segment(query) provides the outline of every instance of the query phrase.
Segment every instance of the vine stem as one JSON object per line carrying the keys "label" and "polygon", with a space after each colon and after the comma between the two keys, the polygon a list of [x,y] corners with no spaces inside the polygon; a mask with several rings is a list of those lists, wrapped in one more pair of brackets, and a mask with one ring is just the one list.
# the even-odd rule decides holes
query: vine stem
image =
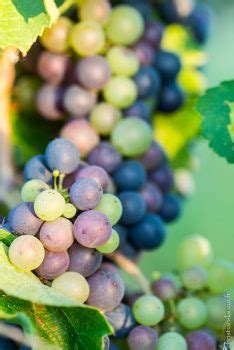
{"label": "vine stem", "polygon": [[59,11],[60,15],[64,13],[72,6],[77,2],[74,0],[67,0],[59,7]]}
{"label": "vine stem", "polygon": [[122,254],[118,252],[114,252],[116,253],[108,254],[108,258],[115,262],[119,267],[129,274],[133,276],[143,292],[148,295],[151,294],[151,290],[149,282],[137,265],[129,259]]}

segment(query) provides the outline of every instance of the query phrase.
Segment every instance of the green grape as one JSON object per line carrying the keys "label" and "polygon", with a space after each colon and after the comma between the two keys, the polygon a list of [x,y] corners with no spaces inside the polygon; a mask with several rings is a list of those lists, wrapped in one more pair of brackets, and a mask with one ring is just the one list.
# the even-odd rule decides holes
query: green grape
{"label": "green grape", "polygon": [[45,252],[44,248],[40,240],[35,237],[31,235],[21,235],[15,239],[12,243],[9,248],[9,258],[12,263],[17,267],[25,271],[31,271],[39,267],[44,260]]}
{"label": "green grape", "polygon": [[213,254],[211,246],[209,241],[205,237],[196,235],[185,238],[178,247],[177,252],[177,263],[179,268],[183,270],[191,267],[196,265],[201,266],[207,266],[211,263],[213,258]]}
{"label": "green grape", "polygon": [[79,5],[79,13],[81,20],[93,20],[101,24],[105,24],[108,18],[111,11],[111,7],[109,2],[107,1],[109,0],[83,0]]}
{"label": "green grape", "polygon": [[34,202],[39,193],[50,188],[49,185],[42,181],[37,179],[33,179],[28,181],[23,185],[23,186],[21,190],[21,195],[22,201],[27,202]]}
{"label": "green grape", "polygon": [[55,190],[49,189],[51,190],[46,190],[40,193],[37,197],[34,204],[34,209],[37,216],[41,219],[47,221],[52,221],[56,219],[62,215],[65,209],[65,201],[63,197],[60,193]]}
{"label": "green grape", "polygon": [[112,77],[105,86],[103,91],[105,100],[114,106],[118,108],[126,108],[133,104],[137,97],[137,88],[135,83],[132,79],[122,76],[115,76],[117,77]]}
{"label": "green grape", "polygon": [[154,326],[158,324],[164,317],[165,312],[163,303],[162,303],[160,299],[154,296],[146,295],[137,299],[133,306],[133,312],[134,316],[138,323],[139,323],[146,326]]}
{"label": "green grape", "polygon": [[132,76],[136,74],[139,69],[140,63],[138,58],[134,52],[130,49],[120,46],[115,46],[109,49],[106,57],[108,62],[109,63],[113,73],[117,75],[130,76]]}
{"label": "green grape", "polygon": [[117,197],[112,194],[108,193],[107,193],[103,195],[101,200],[98,205],[95,209],[101,212],[106,215],[109,219],[112,225],[115,225],[119,220],[122,214],[122,205],[120,201]]}
{"label": "green grape", "polygon": [[120,240],[119,237],[118,233],[113,229],[112,228],[112,233],[108,241],[103,245],[96,248],[98,251],[104,254],[109,254],[113,252],[118,248]]}
{"label": "green grape", "polygon": [[77,24],[72,28],[70,36],[70,44],[76,53],[82,56],[92,56],[102,51],[104,47],[105,43],[105,38],[104,33],[101,26],[97,23],[93,21],[84,21]]}
{"label": "green grape", "polygon": [[180,334],[174,332],[171,332],[163,334],[160,338],[159,338],[156,350],[187,350],[188,348],[186,341]]}
{"label": "green grape", "polygon": [[54,288],[64,294],[80,303],[84,303],[87,299],[89,295],[89,287],[88,283],[84,277],[80,274],[76,272],[72,272],[70,271],[64,273],[58,277],[53,280],[52,284],[52,288]]}
{"label": "green grape", "polygon": [[44,47],[50,51],[56,53],[61,53],[65,52],[68,48],[69,46],[69,42],[68,40],[71,29],[73,24],[71,20],[66,17],[60,17],[52,27],[48,28],[45,29],[41,38],[41,42]]}
{"label": "green grape", "polygon": [[77,211],[76,207],[72,204],[71,203],[67,203],[66,202],[65,207],[63,214],[64,217],[69,219],[74,217],[75,216]]}
{"label": "green grape", "polygon": [[181,279],[184,287],[185,287],[189,290],[193,291],[197,291],[202,290],[205,286],[207,282],[207,271],[203,268],[199,266],[195,266],[185,270],[181,273]]}
{"label": "green grape", "polygon": [[111,139],[112,143],[121,154],[128,157],[133,157],[140,156],[148,150],[153,139],[152,129],[147,123],[135,117],[131,117],[120,121],[116,126],[113,131],[111,135]]}
{"label": "green grape", "polygon": [[184,299],[183,299],[178,303],[177,308],[178,318],[181,325],[188,329],[196,329],[202,326],[206,323],[207,319],[207,310],[206,306],[200,299],[193,297],[188,297]]}
{"label": "green grape", "polygon": [[90,123],[99,134],[104,136],[109,135],[112,131],[117,122],[121,119],[121,113],[118,109],[107,103],[103,102],[101,102],[94,107],[90,115]]}
{"label": "green grape", "polygon": [[226,306],[226,302],[224,297],[222,296],[213,296],[215,297],[210,297],[206,302],[208,317],[208,326],[216,330],[221,330],[223,329],[226,312],[227,307]]}
{"label": "green grape", "polygon": [[213,262],[208,271],[208,281],[207,285],[211,292],[215,294],[221,294],[227,291],[233,287],[234,287],[234,264],[231,262],[224,260],[220,260]]}
{"label": "green grape", "polygon": [[113,43],[117,44],[128,45],[132,44],[138,40],[143,33],[144,29],[144,20],[141,14],[137,10],[130,6],[125,5],[121,5],[114,8],[111,13],[108,20],[106,28],[107,32],[107,36]]}

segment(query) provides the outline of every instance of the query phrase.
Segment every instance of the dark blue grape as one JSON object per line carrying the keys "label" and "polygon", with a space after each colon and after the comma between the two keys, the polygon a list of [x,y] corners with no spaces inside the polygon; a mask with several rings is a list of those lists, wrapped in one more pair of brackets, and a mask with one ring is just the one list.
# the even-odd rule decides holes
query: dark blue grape
{"label": "dark blue grape", "polygon": [[132,225],[136,223],[140,220],[142,219],[146,212],[146,205],[142,197],[138,192],[130,191],[121,192],[118,196],[122,204],[123,208],[123,212],[120,220],[122,224]]}
{"label": "dark blue grape", "polygon": [[158,1],[157,4],[157,8],[159,12],[160,17],[166,22],[169,23],[180,22],[182,19],[178,7],[178,2],[175,0],[165,0],[163,1]]}
{"label": "dark blue grape", "polygon": [[76,170],[78,166],[80,159],[78,150],[74,144],[68,140],[64,138],[57,138],[52,141],[48,144],[45,152],[45,156],[46,162],[48,166],[52,171],[57,170],[62,173],[69,174]]}
{"label": "dark blue grape", "polygon": [[165,226],[162,220],[157,215],[151,214],[146,214],[142,220],[130,229],[129,234],[130,232],[130,239],[136,248],[147,250],[151,250],[160,246],[163,242],[166,234],[165,230]]}
{"label": "dark blue grape", "polygon": [[123,112],[126,117],[137,117],[147,122],[151,122],[151,111],[148,105],[142,101],[141,100],[137,100],[136,102]]}
{"label": "dark blue grape", "polygon": [[152,170],[158,168],[165,162],[166,158],[165,152],[164,151],[160,145],[157,142],[153,141],[150,147],[147,151],[143,156],[141,156],[140,160],[143,164],[146,169],[148,170]]}
{"label": "dark blue grape", "polygon": [[123,246],[119,247],[119,251],[124,255],[130,259],[134,261],[137,261],[140,255],[140,250],[133,246],[131,243],[127,242]]}
{"label": "dark blue grape", "polygon": [[173,82],[162,86],[161,90],[160,91],[158,102],[158,109],[161,111],[169,113],[175,111],[181,107],[184,101],[184,94],[183,92],[178,85],[174,82]]}
{"label": "dark blue grape", "polygon": [[90,165],[96,165],[101,167],[107,171],[108,173],[112,173],[120,164],[122,160],[121,156],[113,146],[108,142],[101,142],[91,151],[88,157],[88,161]]}
{"label": "dark blue grape", "polygon": [[0,337],[0,350],[17,350],[18,348],[18,346],[13,341],[9,339],[4,337]]}
{"label": "dark blue grape", "polygon": [[163,193],[165,193],[169,192],[173,189],[174,183],[174,178],[172,170],[169,166],[169,165],[166,164],[161,167],[150,173],[150,177],[151,181],[155,183]]}
{"label": "dark blue grape", "polygon": [[45,160],[45,157],[42,155],[38,155],[33,157],[26,163],[26,164],[24,168],[24,177],[25,181],[27,181],[33,179],[38,179],[43,181],[47,183],[50,183],[52,179],[52,175],[51,171],[47,168]]}
{"label": "dark blue grape", "polygon": [[116,308],[111,311],[105,313],[105,315],[107,319],[110,323],[114,329],[114,338],[121,339],[121,338],[125,338],[136,324],[131,308],[127,305],[120,303]]}
{"label": "dark blue grape", "polygon": [[158,188],[153,183],[149,182],[147,182],[141,190],[141,194],[147,206],[148,211],[153,212],[158,212],[161,207],[163,202],[163,198],[162,194]]}
{"label": "dark blue grape", "polygon": [[199,3],[198,5],[197,3],[193,11],[188,18],[186,22],[187,25],[189,25],[197,41],[202,44],[205,43],[209,35],[211,18],[211,12],[210,8],[207,4]]}
{"label": "dark blue grape", "polygon": [[134,79],[137,86],[138,92],[138,96],[141,98],[146,98],[152,96],[156,96],[160,88],[160,78],[159,74],[156,69],[146,66],[142,66],[138,72],[135,76]]}
{"label": "dark blue grape", "polygon": [[178,196],[170,194],[166,194],[168,195],[165,195],[163,201],[162,206],[160,210],[159,214],[164,221],[166,222],[170,222],[175,220],[180,216],[181,210],[181,201]]}
{"label": "dark blue grape", "polygon": [[159,51],[156,56],[155,65],[160,75],[162,80],[165,82],[172,81],[175,79],[181,68],[181,63],[179,58],[176,54],[169,52],[163,51]]}
{"label": "dark blue grape", "polygon": [[142,164],[138,161],[133,160],[129,160],[124,162],[118,167],[113,176],[115,183],[120,190],[136,190],[140,188],[145,184],[146,180],[146,173],[144,168]]}

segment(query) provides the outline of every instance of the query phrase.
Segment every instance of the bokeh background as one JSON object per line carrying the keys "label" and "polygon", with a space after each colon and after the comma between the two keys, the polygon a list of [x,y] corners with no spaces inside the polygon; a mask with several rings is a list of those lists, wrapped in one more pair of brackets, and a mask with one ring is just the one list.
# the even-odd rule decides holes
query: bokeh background
{"label": "bokeh background", "polygon": [[[145,254],[144,258],[141,262],[141,267],[145,273],[149,276],[153,270],[168,271],[175,267],[175,253],[177,245],[186,235],[199,234],[206,236],[211,242],[214,248],[214,252],[217,257],[231,259],[234,263],[234,165],[228,164],[225,160],[218,157],[210,150],[206,141],[202,141],[195,150],[196,154],[200,160],[200,167],[194,175],[195,178],[196,190],[194,194],[185,204],[182,218],[175,224],[171,225],[168,231],[168,237],[166,243],[163,247],[155,252]],[[234,29],[234,0],[209,0],[208,3],[212,6],[214,13],[214,19],[211,37],[208,43],[207,49],[209,57],[209,62],[206,68],[206,73],[209,87],[214,86],[225,80],[234,79],[234,41],[233,37]]]}

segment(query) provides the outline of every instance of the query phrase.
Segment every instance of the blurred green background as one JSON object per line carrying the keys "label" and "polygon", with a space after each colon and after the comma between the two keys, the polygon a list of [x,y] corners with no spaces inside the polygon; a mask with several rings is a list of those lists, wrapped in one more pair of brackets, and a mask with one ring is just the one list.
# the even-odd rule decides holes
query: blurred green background
{"label": "blurred green background", "polygon": [[[178,244],[184,236],[194,234],[200,234],[205,236],[211,241],[216,256],[230,259],[234,262],[234,165],[230,165],[224,160],[215,155],[209,148],[207,141],[202,141],[195,151],[200,159],[200,168],[195,174],[196,192],[185,204],[182,218],[175,224],[171,225],[168,231],[168,237],[166,243],[163,247],[155,252],[145,254],[144,258],[141,263],[142,270],[148,275],[154,270],[167,271],[171,269],[175,266],[175,252]],[[206,68],[206,72],[209,86],[213,86],[224,80],[234,79],[234,42],[233,38],[234,28],[234,4],[233,0],[209,0],[208,3],[212,6],[214,13],[214,20],[211,37],[209,41],[207,49],[209,57],[209,62]]]}

